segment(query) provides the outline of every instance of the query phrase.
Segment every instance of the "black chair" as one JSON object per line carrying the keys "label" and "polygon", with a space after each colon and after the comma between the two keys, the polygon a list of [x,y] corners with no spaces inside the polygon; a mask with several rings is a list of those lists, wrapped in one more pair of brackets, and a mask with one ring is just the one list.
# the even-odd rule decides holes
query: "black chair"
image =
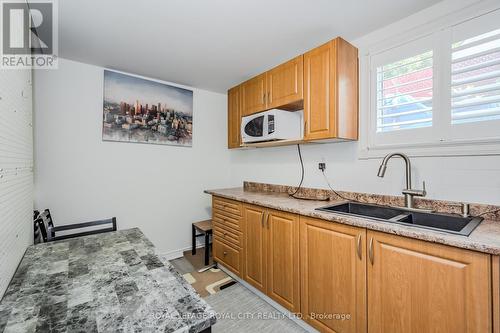
{"label": "black chair", "polygon": [[[74,224],[58,226],[54,226],[53,220],[49,209],[47,209],[43,212],[38,214],[35,221],[35,225],[38,227],[44,242],[48,242],[72,238],[83,236],[115,231],[117,230],[116,223],[116,217],[108,219]],[[92,227],[102,225],[108,225],[109,224],[110,226],[106,228],[102,228],[81,232],[61,235],[59,236],[56,235],[57,232]]]}
{"label": "black chair", "polygon": [[42,243],[43,241],[42,235],[41,232],[41,228],[40,228],[38,219],[40,214],[38,210],[35,210],[34,213],[34,218],[33,216],[34,223],[33,228],[34,226],[34,244]]}

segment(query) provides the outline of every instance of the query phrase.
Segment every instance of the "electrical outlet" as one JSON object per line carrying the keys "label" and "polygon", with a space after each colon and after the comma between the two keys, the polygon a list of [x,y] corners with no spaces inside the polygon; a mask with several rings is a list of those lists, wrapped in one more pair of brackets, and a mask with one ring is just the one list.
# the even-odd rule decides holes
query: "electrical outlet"
{"label": "electrical outlet", "polygon": [[326,163],[322,162],[321,161],[318,165],[319,170],[324,171],[326,168]]}

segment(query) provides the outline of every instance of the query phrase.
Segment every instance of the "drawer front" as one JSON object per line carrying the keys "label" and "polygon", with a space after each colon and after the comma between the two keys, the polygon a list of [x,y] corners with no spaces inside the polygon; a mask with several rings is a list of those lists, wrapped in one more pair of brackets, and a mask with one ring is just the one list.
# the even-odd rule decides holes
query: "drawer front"
{"label": "drawer front", "polygon": [[213,197],[213,208],[214,212],[216,210],[220,212],[221,214],[225,215],[229,214],[241,217],[242,215],[242,204],[236,201],[218,197]]}
{"label": "drawer front", "polygon": [[217,239],[225,241],[234,245],[240,248],[241,248],[242,244],[242,238],[240,233],[236,231],[232,231],[228,229],[222,225],[216,222],[214,222],[213,229],[214,237]]}
{"label": "drawer front", "polygon": [[233,247],[226,244],[214,237],[213,246],[213,254],[215,259],[233,272],[239,276],[241,276],[241,269],[242,265],[241,252],[237,249],[233,248]]}
{"label": "drawer front", "polygon": [[223,227],[230,228],[240,231],[241,229],[241,217],[236,216],[224,215],[224,212],[219,211],[214,209],[212,219],[213,223],[218,223],[222,225]]}

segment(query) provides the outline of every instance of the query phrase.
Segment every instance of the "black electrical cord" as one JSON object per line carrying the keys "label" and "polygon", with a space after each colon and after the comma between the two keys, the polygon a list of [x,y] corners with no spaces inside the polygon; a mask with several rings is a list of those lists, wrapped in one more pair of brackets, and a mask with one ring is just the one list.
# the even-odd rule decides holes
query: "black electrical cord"
{"label": "black electrical cord", "polygon": [[298,153],[301,166],[301,179],[299,184],[294,193],[289,193],[290,196],[295,198],[298,199],[302,199],[295,196],[301,188],[302,184],[303,184],[304,176],[305,173],[303,161],[301,153],[300,144],[297,144]]}
{"label": "black electrical cord", "polygon": [[327,177],[326,176],[324,169],[322,170],[321,170],[327,184],[330,190],[336,195],[342,199],[346,200],[347,201],[355,201],[357,200],[349,199],[347,198],[342,195],[332,188],[332,187],[329,182]]}
{"label": "black electrical cord", "polygon": [[488,214],[492,214],[496,213],[500,211],[500,209],[494,209],[496,210],[487,211],[477,215],[477,217],[478,217]]}
{"label": "black electrical cord", "polygon": [[[299,184],[295,191],[293,193],[289,193],[289,197],[290,196],[296,199],[303,200],[323,200],[317,198],[297,197],[296,195],[299,191],[301,189],[303,182],[305,173],[303,160],[300,147],[300,144],[297,144],[298,154],[301,166],[301,179]],[[354,201],[356,200],[346,198],[333,189],[328,180],[324,171],[323,169],[322,171],[323,175],[327,184],[331,191],[341,198],[348,201]],[[326,198],[326,199],[322,201],[326,201],[330,198]]]}

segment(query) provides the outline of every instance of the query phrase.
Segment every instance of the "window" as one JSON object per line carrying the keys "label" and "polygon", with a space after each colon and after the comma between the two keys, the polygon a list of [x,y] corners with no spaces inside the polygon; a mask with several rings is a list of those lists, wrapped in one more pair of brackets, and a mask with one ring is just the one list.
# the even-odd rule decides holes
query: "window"
{"label": "window", "polygon": [[500,144],[500,9],[484,15],[440,29],[412,41],[369,55],[371,83],[370,88],[370,105],[367,150],[387,150],[396,147],[425,147],[429,149],[446,146],[454,146],[490,143]]}
{"label": "window", "polygon": [[500,120],[500,29],[499,29],[452,44],[451,87],[451,100],[452,124],[459,124],[485,121]]}
{"label": "window", "polygon": [[428,51],[421,54],[385,65],[383,65],[377,68],[377,132],[386,132],[405,129],[409,129],[432,126],[433,65],[433,51]]}

